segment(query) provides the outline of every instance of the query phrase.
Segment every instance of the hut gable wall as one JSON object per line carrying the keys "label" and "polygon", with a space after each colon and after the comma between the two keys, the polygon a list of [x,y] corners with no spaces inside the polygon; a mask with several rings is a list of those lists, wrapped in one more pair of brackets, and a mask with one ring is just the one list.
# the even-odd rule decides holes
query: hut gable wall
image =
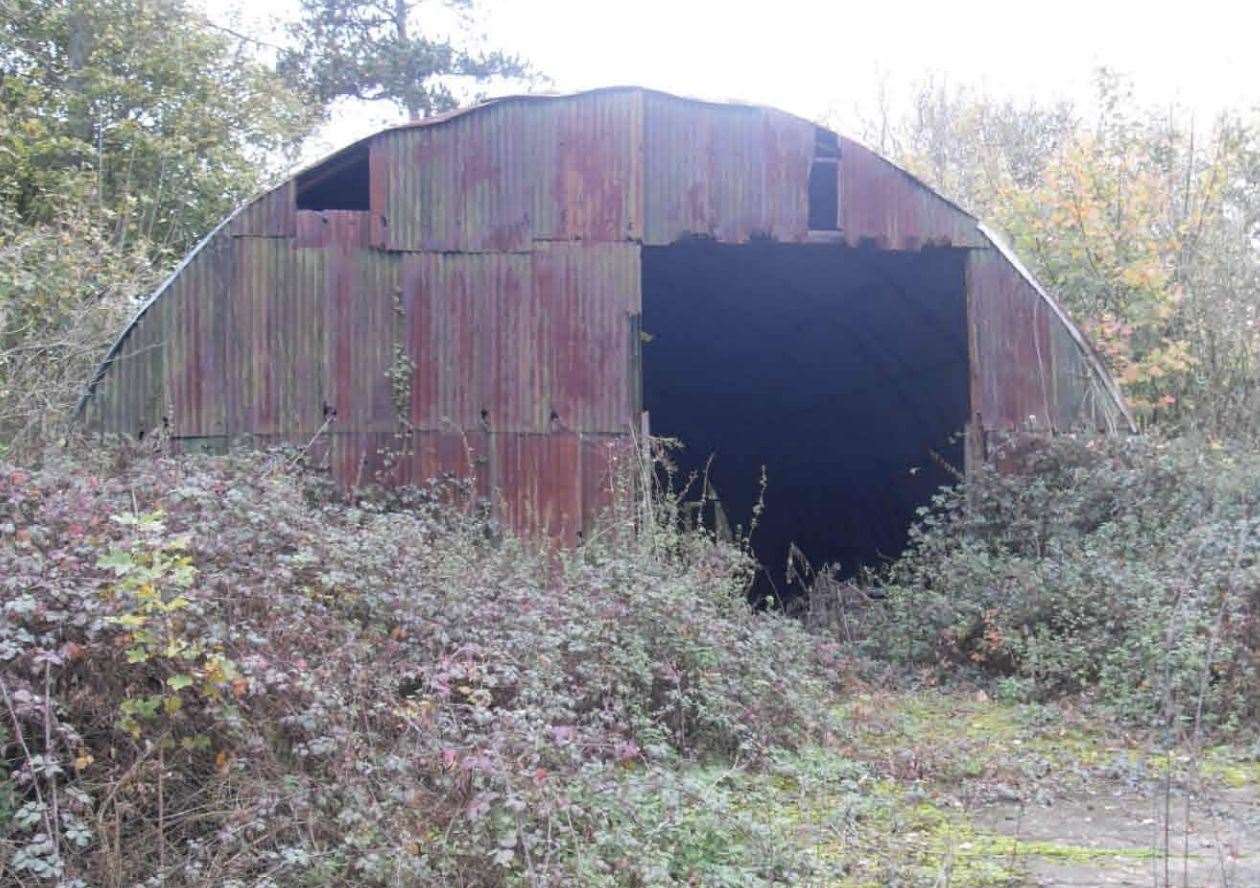
{"label": "hut gable wall", "polygon": [[643,250],[697,239],[723,244],[774,243],[910,252],[938,246],[965,252],[973,423],[980,434],[1011,428],[1123,427],[1129,420],[1114,385],[1067,317],[965,212],[862,146],[775,109],[699,102],[636,88],[617,88],[564,97],[518,96],[372,136],[264,193],[225,221],[148,301],[110,351],[83,399],[84,418],[94,428],[134,436],[165,428],[182,447],[219,450],[237,441],[296,443],[327,463],[343,484],[420,482],[444,473],[469,477],[509,524],[572,542],[609,498],[609,466],[624,458],[630,435],[641,423],[641,314]]}

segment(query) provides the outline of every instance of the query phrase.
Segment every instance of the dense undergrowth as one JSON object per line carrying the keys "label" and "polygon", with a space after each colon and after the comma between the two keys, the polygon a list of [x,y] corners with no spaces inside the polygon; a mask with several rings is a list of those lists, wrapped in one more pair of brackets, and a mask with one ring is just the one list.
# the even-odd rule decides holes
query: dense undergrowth
{"label": "dense undergrowth", "polygon": [[[981,470],[966,488],[943,492],[914,534],[911,550],[879,578],[884,598],[844,612],[844,641],[745,603],[751,564],[745,551],[675,527],[669,497],[633,509],[627,497],[582,551],[554,554],[504,535],[457,486],[343,496],[283,453],[181,458],[113,449],[54,457],[37,468],[0,465],[0,739],[7,768],[0,780],[0,881],[31,885],[575,885],[936,884],[944,873],[958,885],[1015,885],[1020,869],[1009,840],[976,830],[951,801],[961,785],[1016,787],[1028,776],[1027,751],[1057,762],[1062,751],[1031,734],[1004,757],[940,759],[945,718],[919,736],[897,734],[864,699],[882,699],[881,661],[953,683],[978,678],[1000,701],[1091,700],[1121,720],[1163,727],[1194,743],[1252,727],[1260,710],[1257,546],[1260,458],[1221,445],[1067,438],[1003,453],[1004,472]],[[1006,742],[985,722],[985,748]]]}
{"label": "dense undergrowth", "polygon": [[743,598],[746,557],[697,534],[612,528],[578,554],[549,555],[502,536],[454,494],[419,491],[341,499],[279,457],[175,458],[110,452],[50,462],[37,469],[0,467],[0,654],[8,780],[0,788],[3,881],[94,885],[529,884],[791,883],[809,864],[759,825],[755,814],[726,811],[718,794],[701,799],[679,763],[714,761],[752,769],[827,731],[828,676],[837,648],[811,640],[792,620],[750,611]]}
{"label": "dense undergrowth", "polygon": [[1185,737],[1211,731],[1253,731],[1260,711],[1260,459],[1251,449],[1195,440],[1164,441],[1148,438],[1081,438],[1065,436],[1044,444],[1007,445],[997,461],[1004,469],[984,468],[964,487],[942,493],[913,535],[911,550],[880,579],[887,601],[867,611],[870,650],[892,661],[939,668],[943,675],[971,669],[996,679],[1001,691],[1021,700],[1086,694],[1122,719],[1170,727]]}

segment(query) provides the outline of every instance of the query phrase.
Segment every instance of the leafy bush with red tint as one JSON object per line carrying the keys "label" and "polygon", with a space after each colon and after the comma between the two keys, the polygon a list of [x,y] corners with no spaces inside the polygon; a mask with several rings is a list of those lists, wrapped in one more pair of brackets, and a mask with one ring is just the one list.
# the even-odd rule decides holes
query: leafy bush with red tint
{"label": "leafy bush with red tint", "polygon": [[739,553],[691,533],[607,534],[577,553],[548,554],[507,537],[436,490],[364,494],[348,502],[277,457],[173,458],[112,452],[50,462],[37,470],[0,466],[0,644],[12,806],[3,830],[7,879],[122,886],[160,877],[167,884],[641,884],[707,878],[704,867],[739,867],[746,882],[792,881],[806,864],[700,800],[692,816],[661,822],[634,812],[685,792],[670,763],[709,756],[751,764],[826,730],[826,676],[832,654],[787,620],[750,611],[741,595],[748,565]]}

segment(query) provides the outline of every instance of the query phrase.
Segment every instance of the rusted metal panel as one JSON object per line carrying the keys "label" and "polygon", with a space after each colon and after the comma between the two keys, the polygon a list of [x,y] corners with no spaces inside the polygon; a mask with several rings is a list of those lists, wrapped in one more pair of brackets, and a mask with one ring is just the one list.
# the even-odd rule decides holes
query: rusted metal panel
{"label": "rusted metal panel", "polygon": [[389,432],[397,427],[390,370],[395,340],[400,257],[337,245],[319,249],[299,248],[288,239],[239,238],[235,242],[239,256],[237,276],[224,305],[228,335],[225,399],[230,409],[232,434],[274,436],[297,442],[314,433],[331,413],[337,431]]}
{"label": "rusted metal panel", "polygon": [[815,128],[804,120],[769,109],[744,106],[707,105],[649,91],[644,98],[644,244],[665,245],[687,236],[701,236],[738,244],[757,236],[783,241],[802,242],[808,239],[808,180],[814,150]]}
{"label": "rusted metal panel", "polygon": [[376,169],[373,187],[384,188],[383,224],[385,248],[393,250],[467,251],[510,251],[527,249],[532,235],[530,221],[531,189],[538,170],[531,166],[532,155],[520,143],[532,136],[518,106],[506,103],[435,126],[401,130],[384,134],[372,151]]}
{"label": "rusted metal panel", "polygon": [[225,305],[235,272],[235,246],[231,238],[221,238],[210,244],[195,257],[174,282],[165,298],[169,301],[163,320],[165,350],[164,359],[164,388],[171,403],[170,428],[173,436],[208,437],[226,435],[228,412],[225,394],[225,370],[226,352]]}
{"label": "rusted metal panel", "polygon": [[1054,421],[1057,428],[1069,428],[1074,424],[1081,424],[1096,428],[1106,428],[1106,416],[1099,411],[1099,404],[1094,396],[1098,391],[1090,368],[1079,346],[1061,323],[1050,322],[1051,346],[1053,354],[1055,402],[1057,409]]}
{"label": "rusted metal panel", "polygon": [[533,202],[534,237],[538,239],[613,242],[638,240],[642,235],[644,223],[643,192],[643,127],[644,97],[641,91],[610,91],[575,97],[572,101],[546,106],[534,106],[530,113],[545,115],[534,146],[542,163]]}
{"label": "rusted metal panel", "polygon": [[315,248],[336,245],[365,248],[371,246],[371,214],[365,211],[347,210],[299,210],[296,214],[296,234],[294,243],[296,247]]}
{"label": "rusted metal panel", "polygon": [[153,307],[135,326],[109,363],[95,395],[87,404],[85,419],[90,427],[102,428],[122,434],[140,436],[162,427],[167,411],[167,400],[165,388],[165,336],[164,319],[170,304],[164,301]]}
{"label": "rusted metal panel", "polygon": [[547,376],[547,429],[585,432],[629,433],[636,425],[638,391],[635,344],[630,335],[633,318],[641,312],[641,262],[638,244],[542,243],[532,256],[533,291],[544,320],[544,346],[541,356]]}
{"label": "rusted metal panel", "polygon": [[401,257],[365,250],[335,247],[326,249],[327,272],[324,282],[325,314],[324,359],[325,375],[325,398],[339,428],[363,432],[388,432],[398,428],[407,404],[395,404],[395,400],[406,401],[404,390],[395,388],[394,379],[400,375],[404,380],[411,367],[395,363],[395,343],[401,347],[401,332],[398,317],[401,312]]}
{"label": "rusted metal panel", "polygon": [[[1060,343],[1060,353],[1071,355],[1071,364],[1062,364],[1057,378],[1067,383],[1079,379],[1087,388],[1073,388],[1081,398],[1081,411],[1088,411],[1098,426],[1112,432],[1124,429],[1137,432],[1136,423],[1117,385],[1097,352],[1058,303],[1039,283],[999,236],[979,222],[978,229],[991,249],[1000,255],[1010,273],[1021,280],[1027,289],[1037,296],[1052,319],[1051,327],[1057,338],[1065,337],[1076,348],[1070,349],[1067,343]],[[1063,411],[1064,421],[1077,415],[1079,411]]]}
{"label": "rusted metal panel", "polygon": [[233,236],[278,237],[293,237],[296,229],[295,190],[295,179],[290,179],[253,200],[239,211],[228,226],[228,233]]}
{"label": "rusted metal panel", "polygon": [[636,91],[595,93],[562,102],[506,101],[437,125],[398,130],[382,134],[372,145],[370,161],[374,243],[391,250],[422,251],[501,252],[525,251],[535,239],[618,241],[636,239],[642,229],[641,96]]}
{"label": "rusted metal panel", "polygon": [[229,335],[226,390],[233,434],[274,435],[297,441],[313,433],[322,423],[325,381],[323,351],[325,325],[323,297],[327,268],[325,253],[317,250],[295,250],[291,241],[278,239],[242,238],[236,241],[238,271],[226,305]]}
{"label": "rusted metal panel", "polygon": [[639,312],[639,260],[637,244],[541,243],[533,254],[408,254],[403,261],[402,285],[408,358],[414,366],[410,395],[410,422],[418,429],[482,428],[496,432],[624,432],[630,428],[632,399],[630,317]]}
{"label": "rusted metal panel", "polygon": [[388,216],[390,201],[390,184],[397,148],[407,141],[387,131],[372,138],[369,143],[369,232],[370,246],[377,249],[388,249],[390,242],[389,220]]}
{"label": "rusted metal panel", "polygon": [[580,469],[581,442],[578,435],[569,433],[548,434],[490,434],[491,470],[491,489],[497,511],[505,525],[520,533],[542,534],[559,543],[572,545],[577,542],[582,528]]}
{"label": "rusted metal panel", "polygon": [[404,256],[402,282],[406,353],[414,369],[410,393],[410,422],[418,429],[441,431],[464,429],[541,433],[547,430],[543,323],[541,309],[533,294],[529,254],[454,254],[424,253]]}
{"label": "rusted metal panel", "polygon": [[1101,386],[1078,342],[1033,286],[995,249],[970,251],[967,270],[968,312],[973,344],[972,368],[973,408],[985,431],[1062,431],[1080,427],[1110,428],[1115,419],[1107,414],[1110,397]]}
{"label": "rusted metal panel", "polygon": [[230,432],[263,435],[276,433],[271,351],[273,305],[280,299],[277,289],[286,270],[279,267],[278,255],[287,256],[291,246],[286,239],[240,238],[235,245],[238,266],[236,278],[227,290],[224,308],[228,331],[225,345],[227,353],[224,394],[230,419]]}
{"label": "rusted metal panel", "polygon": [[1048,383],[1053,375],[1051,368],[1037,361],[1035,343],[1044,338],[1037,328],[1037,302],[1003,268],[992,251],[978,251],[969,258],[967,270],[968,312],[975,343],[975,377],[978,387],[973,393],[973,413],[977,413],[984,428],[988,431],[1033,428],[1048,429],[1053,413]]}
{"label": "rusted metal panel", "polygon": [[395,467],[389,457],[392,448],[398,447],[394,433],[334,429],[324,432],[318,454],[322,465],[326,466],[335,480],[345,488],[357,488],[371,484],[388,484],[394,481]]}
{"label": "rusted metal panel", "polygon": [[[314,464],[327,466],[336,480],[345,487],[356,487],[370,483],[398,486],[404,485],[427,486],[435,482],[441,485],[455,482],[466,487],[464,491],[450,490],[451,501],[471,508],[490,500],[490,480],[489,437],[483,432],[437,432],[400,429],[390,432],[365,432],[333,428],[321,435],[311,448]],[[468,495],[461,497],[453,496],[461,492]]]}
{"label": "rusted metal panel", "polygon": [[630,511],[634,506],[634,494],[638,471],[637,439],[627,435],[594,435],[582,435],[581,448],[580,491],[583,534],[588,538],[600,519],[630,518]]}
{"label": "rusted metal panel", "polygon": [[482,499],[488,498],[490,493],[490,475],[488,445],[488,435],[482,430],[460,430],[455,432],[415,431],[407,436],[408,451],[400,462],[403,482],[422,486],[432,481],[460,480],[469,484],[471,494]]}
{"label": "rusted metal panel", "polygon": [[925,246],[983,247],[989,244],[978,230],[974,219],[906,172],[853,140],[841,137],[839,181],[840,195],[840,228],[845,242],[852,246],[871,245],[882,249],[915,250]]}

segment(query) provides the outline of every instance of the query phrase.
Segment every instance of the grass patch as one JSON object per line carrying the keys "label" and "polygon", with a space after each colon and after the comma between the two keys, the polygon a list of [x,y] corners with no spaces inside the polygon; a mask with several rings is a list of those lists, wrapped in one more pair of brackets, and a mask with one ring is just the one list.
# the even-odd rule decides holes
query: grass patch
{"label": "grass patch", "polygon": [[1207,750],[1200,766],[1201,773],[1208,779],[1232,789],[1260,786],[1260,762],[1255,755],[1243,755],[1237,748],[1226,746],[1216,746]]}

